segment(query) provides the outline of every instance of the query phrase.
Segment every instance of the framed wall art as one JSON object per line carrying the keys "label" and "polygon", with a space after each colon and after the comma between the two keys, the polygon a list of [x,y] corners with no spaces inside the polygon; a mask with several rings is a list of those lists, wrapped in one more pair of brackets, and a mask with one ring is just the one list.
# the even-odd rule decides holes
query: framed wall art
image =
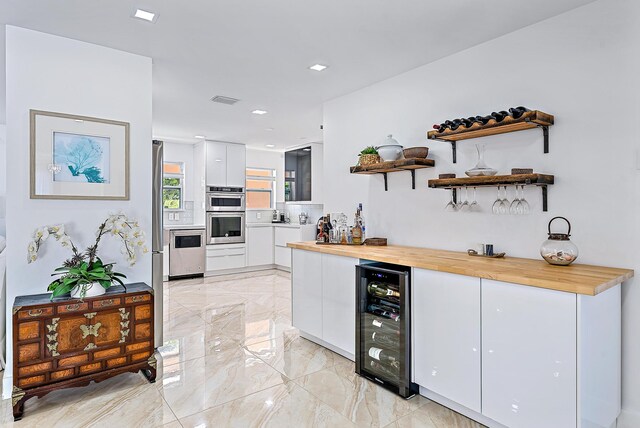
{"label": "framed wall art", "polygon": [[129,123],[83,116],[34,110],[30,110],[30,198],[38,199],[129,200]]}

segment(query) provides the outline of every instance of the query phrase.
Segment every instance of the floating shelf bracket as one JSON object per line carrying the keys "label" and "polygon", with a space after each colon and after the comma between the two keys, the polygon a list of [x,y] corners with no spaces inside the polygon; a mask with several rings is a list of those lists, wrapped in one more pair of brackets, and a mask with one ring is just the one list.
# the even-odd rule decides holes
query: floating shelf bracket
{"label": "floating shelf bracket", "polygon": [[388,182],[387,173],[386,172],[382,173],[382,174],[384,178],[384,183],[385,191],[388,191]]}
{"label": "floating shelf bracket", "polygon": [[548,210],[547,194],[548,194],[547,186],[545,185],[541,186],[540,186],[542,190],[542,198],[543,208],[543,212],[547,212]]}

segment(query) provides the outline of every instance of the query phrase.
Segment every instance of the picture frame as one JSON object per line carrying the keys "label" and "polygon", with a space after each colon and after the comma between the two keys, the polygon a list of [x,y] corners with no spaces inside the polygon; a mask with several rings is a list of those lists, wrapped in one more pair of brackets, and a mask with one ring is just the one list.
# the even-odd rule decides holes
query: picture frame
{"label": "picture frame", "polygon": [[130,124],[126,122],[69,114],[36,110],[30,110],[30,199],[100,200],[129,200],[130,165],[129,160]]}

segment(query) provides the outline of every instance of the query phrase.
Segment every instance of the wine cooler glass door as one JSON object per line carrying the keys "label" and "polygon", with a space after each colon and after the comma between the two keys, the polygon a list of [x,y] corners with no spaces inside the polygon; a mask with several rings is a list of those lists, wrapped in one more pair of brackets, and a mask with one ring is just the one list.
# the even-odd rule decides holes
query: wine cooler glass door
{"label": "wine cooler glass door", "polygon": [[403,286],[404,272],[393,272],[382,269],[365,268],[360,270],[359,303],[359,323],[358,364],[360,373],[371,379],[388,387],[392,386],[398,388],[405,384],[405,336],[403,326],[404,309],[402,297],[404,293]]}

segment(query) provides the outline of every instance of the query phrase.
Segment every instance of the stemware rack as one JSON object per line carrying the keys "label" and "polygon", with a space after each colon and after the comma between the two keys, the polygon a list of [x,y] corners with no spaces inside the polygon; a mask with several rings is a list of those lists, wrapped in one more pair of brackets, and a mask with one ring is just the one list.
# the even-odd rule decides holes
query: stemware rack
{"label": "stemware rack", "polygon": [[453,194],[453,200],[457,202],[457,189],[468,187],[492,187],[515,186],[529,186],[531,185],[540,187],[542,192],[543,208],[544,213],[548,211],[547,192],[547,186],[554,184],[554,175],[533,173],[531,174],[517,174],[507,175],[485,176],[457,178],[433,179],[428,181],[428,187],[433,188],[440,188],[452,190]]}
{"label": "stemware rack", "polygon": [[493,119],[485,124],[477,122],[468,127],[461,126],[455,130],[447,129],[443,132],[435,130],[427,132],[427,138],[431,140],[447,142],[451,143],[453,160],[455,164],[457,160],[456,148],[457,141],[488,136],[519,131],[528,129],[539,128],[543,130],[544,144],[544,153],[549,153],[549,126],[554,125],[554,116],[537,110],[525,112],[520,118],[515,119],[509,116],[499,122]]}
{"label": "stemware rack", "polygon": [[384,179],[385,191],[388,191],[387,173],[391,172],[406,171],[410,171],[412,180],[412,189],[415,189],[415,169],[431,168],[435,166],[435,162],[433,159],[419,158],[408,158],[395,161],[380,162],[372,165],[361,165],[350,167],[350,173],[355,174],[383,174]]}

